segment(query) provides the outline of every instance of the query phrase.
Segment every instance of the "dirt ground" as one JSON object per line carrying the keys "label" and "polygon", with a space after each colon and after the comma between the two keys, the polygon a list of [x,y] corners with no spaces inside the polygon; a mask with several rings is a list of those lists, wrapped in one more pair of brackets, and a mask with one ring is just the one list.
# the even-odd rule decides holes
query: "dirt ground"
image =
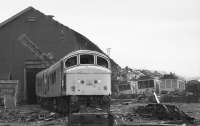
{"label": "dirt ground", "polygon": [[51,125],[52,126],[64,126],[66,123],[66,118],[57,113],[51,112],[43,109],[38,105],[23,105],[21,106],[17,106],[15,109],[11,110],[6,110],[2,107],[1,109],[0,107],[0,126],[37,126]]}
{"label": "dirt ground", "polygon": [[136,101],[132,100],[127,100],[119,101],[117,100],[112,103],[111,111],[115,114],[113,115],[117,115],[118,121],[120,124],[131,125],[169,125],[200,125],[200,103],[164,103],[167,104],[176,105],[179,109],[191,117],[195,118],[195,123],[193,124],[184,123],[181,121],[160,120],[149,118],[141,118],[135,111],[138,107],[139,106],[144,106],[148,104],[149,103],[137,103]]}
{"label": "dirt ground", "polygon": [[[43,109],[38,105],[23,105],[21,106],[17,106],[16,109],[10,110],[5,110],[2,106],[0,109],[0,126],[44,126],[48,125],[55,126],[66,126],[67,122],[67,117],[65,117],[57,113],[51,112]],[[135,101],[129,100],[128,101],[124,100],[125,101],[116,101],[112,102],[111,109],[112,112],[115,117],[117,124],[132,125],[139,125],[143,124],[150,125],[156,125],[160,124],[167,125],[183,125],[182,123],[178,122],[166,121],[158,120],[154,120],[146,118],[145,119],[138,116],[134,111],[138,106],[143,106],[147,104],[148,103],[136,103]],[[200,104],[196,103],[189,103],[185,104],[177,103],[172,103],[176,105],[187,114],[192,117],[193,117],[198,120],[200,120]],[[191,125],[197,125],[195,124],[188,124]]]}

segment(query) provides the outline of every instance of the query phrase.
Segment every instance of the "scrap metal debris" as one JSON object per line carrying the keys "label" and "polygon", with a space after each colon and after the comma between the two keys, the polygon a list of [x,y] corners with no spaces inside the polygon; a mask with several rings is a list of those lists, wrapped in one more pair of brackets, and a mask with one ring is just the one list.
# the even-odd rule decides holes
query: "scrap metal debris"
{"label": "scrap metal debris", "polygon": [[[124,102],[120,101],[115,101],[111,106],[111,112],[113,113],[114,117],[118,124],[127,125],[144,125],[150,124],[157,125],[181,125],[185,124],[194,125],[200,125],[200,121],[199,118],[200,116],[196,116],[200,113],[198,110],[195,113],[193,109],[186,109],[186,105],[188,108],[188,104],[167,104],[155,103],[147,104],[143,103],[129,102],[128,104],[124,104]],[[193,108],[197,109],[197,104],[195,104]]]}
{"label": "scrap metal debris", "polygon": [[182,120],[184,122],[193,123],[195,119],[189,116],[179,109],[174,105],[157,104],[149,104],[145,106],[140,106],[136,109],[136,113],[145,118],[152,118],[160,120],[177,120],[175,121]]}

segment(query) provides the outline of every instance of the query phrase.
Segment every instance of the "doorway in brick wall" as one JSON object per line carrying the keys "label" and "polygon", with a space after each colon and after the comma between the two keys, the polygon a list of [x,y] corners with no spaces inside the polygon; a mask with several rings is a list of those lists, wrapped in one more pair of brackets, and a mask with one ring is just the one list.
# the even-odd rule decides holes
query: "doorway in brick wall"
{"label": "doorway in brick wall", "polygon": [[42,70],[46,68],[44,67],[46,66],[42,65],[43,64],[39,61],[27,61],[25,62],[24,77],[24,93],[25,99],[28,104],[36,104],[37,102],[36,92],[35,88],[36,78],[36,74]]}

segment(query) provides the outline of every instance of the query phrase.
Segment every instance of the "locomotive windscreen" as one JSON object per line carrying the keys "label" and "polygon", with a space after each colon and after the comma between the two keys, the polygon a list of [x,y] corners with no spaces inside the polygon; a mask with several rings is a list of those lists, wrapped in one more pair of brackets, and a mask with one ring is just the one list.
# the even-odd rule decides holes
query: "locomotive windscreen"
{"label": "locomotive windscreen", "polygon": [[97,65],[98,65],[108,68],[108,61],[105,59],[101,57],[97,56]]}
{"label": "locomotive windscreen", "polygon": [[85,55],[80,55],[80,64],[94,64],[94,55],[84,54]]}
{"label": "locomotive windscreen", "polygon": [[74,57],[71,57],[68,59],[67,60],[65,63],[65,66],[68,67],[74,66],[77,65],[77,56],[72,56]]}

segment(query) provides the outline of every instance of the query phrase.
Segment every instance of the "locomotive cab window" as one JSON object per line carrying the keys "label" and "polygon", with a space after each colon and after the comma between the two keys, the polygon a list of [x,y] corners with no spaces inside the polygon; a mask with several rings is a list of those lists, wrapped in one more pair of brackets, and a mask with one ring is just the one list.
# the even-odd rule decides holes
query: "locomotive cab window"
{"label": "locomotive cab window", "polygon": [[69,67],[77,65],[77,56],[74,56],[66,60],[65,65],[67,67]]}
{"label": "locomotive cab window", "polygon": [[94,56],[93,55],[85,54],[84,55],[80,55],[80,64],[94,64]]}
{"label": "locomotive cab window", "polygon": [[108,68],[108,61],[104,58],[97,56],[97,65],[98,65]]}

